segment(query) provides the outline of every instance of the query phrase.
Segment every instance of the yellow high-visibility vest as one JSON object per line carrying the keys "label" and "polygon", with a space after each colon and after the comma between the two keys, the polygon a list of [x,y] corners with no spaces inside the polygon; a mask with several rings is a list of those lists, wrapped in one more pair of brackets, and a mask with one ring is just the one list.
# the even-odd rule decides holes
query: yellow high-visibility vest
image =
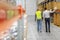
{"label": "yellow high-visibility vest", "polygon": [[42,15],[40,14],[43,12],[39,11],[36,11],[36,18],[38,19],[42,19]]}

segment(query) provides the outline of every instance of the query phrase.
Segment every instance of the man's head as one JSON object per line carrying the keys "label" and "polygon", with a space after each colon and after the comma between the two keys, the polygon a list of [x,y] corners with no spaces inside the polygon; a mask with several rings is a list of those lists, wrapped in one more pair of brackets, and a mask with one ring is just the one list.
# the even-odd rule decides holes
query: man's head
{"label": "man's head", "polygon": [[39,11],[39,9],[36,10]]}
{"label": "man's head", "polygon": [[44,10],[47,10],[47,8],[44,8]]}

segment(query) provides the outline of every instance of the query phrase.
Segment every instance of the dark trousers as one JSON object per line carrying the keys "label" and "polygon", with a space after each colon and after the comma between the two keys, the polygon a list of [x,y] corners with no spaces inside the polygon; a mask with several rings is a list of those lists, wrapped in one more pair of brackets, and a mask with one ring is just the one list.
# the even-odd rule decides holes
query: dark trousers
{"label": "dark trousers", "polygon": [[50,33],[50,18],[45,18],[45,22],[46,32],[49,31]]}

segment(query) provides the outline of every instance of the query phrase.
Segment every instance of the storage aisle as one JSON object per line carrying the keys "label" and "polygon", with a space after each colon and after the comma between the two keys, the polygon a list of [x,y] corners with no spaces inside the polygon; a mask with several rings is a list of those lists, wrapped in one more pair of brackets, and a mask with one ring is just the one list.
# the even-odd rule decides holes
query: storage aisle
{"label": "storage aisle", "polygon": [[28,16],[28,29],[27,36],[27,40],[60,40],[60,36],[59,38],[60,34],[60,28],[52,24],[51,25],[51,33],[46,33],[45,30],[44,26],[45,27],[43,22],[43,28],[41,33],[38,33],[37,30],[37,26],[35,21],[34,20],[34,16],[32,15],[33,16]]}

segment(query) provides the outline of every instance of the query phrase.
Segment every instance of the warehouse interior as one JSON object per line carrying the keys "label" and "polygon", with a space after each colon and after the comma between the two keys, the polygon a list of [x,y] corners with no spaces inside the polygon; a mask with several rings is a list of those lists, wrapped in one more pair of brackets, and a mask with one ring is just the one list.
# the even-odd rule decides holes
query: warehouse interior
{"label": "warehouse interior", "polygon": [[[0,40],[60,40],[60,0],[0,0]],[[46,6],[47,9],[52,9],[57,8],[57,10],[52,14],[50,14],[51,18],[51,33],[46,33],[45,30],[45,26],[44,21],[41,23],[43,24],[42,28],[42,32],[40,33],[37,32],[37,25],[35,19],[35,13],[37,9],[40,9],[42,12]]]}

